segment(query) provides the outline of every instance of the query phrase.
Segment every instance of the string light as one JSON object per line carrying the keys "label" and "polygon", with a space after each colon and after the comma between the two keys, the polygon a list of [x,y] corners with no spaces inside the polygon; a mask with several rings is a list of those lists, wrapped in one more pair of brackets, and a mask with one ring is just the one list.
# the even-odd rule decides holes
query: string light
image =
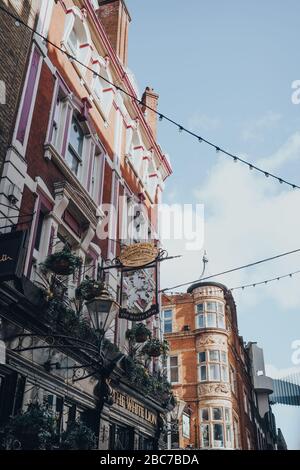
{"label": "string light", "polygon": [[298,274],[300,273],[300,270],[297,270],[297,271],[287,274],[273,278],[269,279],[253,284],[247,284],[245,285],[232,288],[228,289],[231,291],[238,290],[243,290],[246,288],[255,287],[264,284],[266,285],[274,281],[280,281],[280,280],[288,277],[292,279],[293,275]]}
{"label": "string light", "polygon": [[163,115],[160,114],[159,117],[159,121],[163,121]]}
{"label": "string light", "polygon": [[[222,275],[227,274],[258,265],[264,263],[277,259],[293,254],[298,253],[300,252],[300,248],[295,250],[294,250],[277,255],[250,263],[248,264],[237,267],[232,268],[222,272],[205,277],[200,280],[198,279],[180,284],[169,288],[165,288],[160,291],[161,293],[168,291],[178,288],[190,285],[210,279],[215,278]],[[252,283],[251,286],[253,285]]]}
{"label": "string light", "polygon": [[[185,128],[180,124],[169,117],[160,113],[159,111],[144,103],[136,96],[117,86],[107,78],[98,73],[97,76],[123,93],[139,104],[143,104],[143,106],[159,116],[163,116],[164,119],[178,128],[180,133],[184,131],[191,136],[208,145],[216,149],[217,152],[220,152],[224,155],[233,158],[235,162],[238,161],[246,165],[251,165],[254,170],[274,179],[291,187],[294,189],[300,189],[300,186],[295,184],[266,171],[235,155],[221,148],[215,144],[190,130]],[[70,60],[78,63],[82,67],[95,74],[95,70],[88,66],[51,41],[12,13],[2,6],[0,6],[0,10],[2,11],[15,20],[15,22],[25,27],[56,49],[67,56]]]}
{"label": "string light", "polygon": [[[229,290],[227,291],[243,290],[243,291],[247,288],[254,288],[260,285],[266,284],[264,285],[266,285],[272,282],[281,280],[288,277],[291,278],[295,275],[300,273],[300,270],[294,272],[277,277],[258,282],[250,284],[243,285],[227,289]],[[177,292],[171,292],[171,294],[177,295],[183,293]],[[219,289],[221,293],[222,291],[223,293],[223,289]],[[219,290],[215,288],[214,288],[214,290]]]}

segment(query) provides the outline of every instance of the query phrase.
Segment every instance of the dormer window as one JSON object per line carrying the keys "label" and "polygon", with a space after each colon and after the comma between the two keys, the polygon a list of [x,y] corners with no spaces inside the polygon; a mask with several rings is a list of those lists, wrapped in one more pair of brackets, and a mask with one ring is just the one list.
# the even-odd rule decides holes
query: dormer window
{"label": "dormer window", "polygon": [[93,90],[95,94],[97,100],[100,105],[102,111],[107,120],[113,103],[114,95],[114,88],[112,84],[112,77],[108,68],[108,64],[102,57],[98,57],[97,59],[93,61],[94,74],[93,85]]}
{"label": "dormer window", "polygon": [[83,64],[88,66],[91,56],[91,39],[89,30],[87,26],[86,21],[80,9],[75,6],[67,11],[66,18],[64,37],[63,38],[62,43],[70,54]]}
{"label": "dormer window", "polygon": [[80,43],[78,35],[76,33],[75,29],[72,29],[68,39],[68,45],[72,52],[75,57],[77,57],[79,52]]}

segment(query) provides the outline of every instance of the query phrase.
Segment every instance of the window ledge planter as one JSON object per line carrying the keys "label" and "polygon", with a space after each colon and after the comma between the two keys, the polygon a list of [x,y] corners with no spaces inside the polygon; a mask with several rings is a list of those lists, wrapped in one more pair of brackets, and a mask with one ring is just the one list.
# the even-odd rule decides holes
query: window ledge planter
{"label": "window ledge planter", "polygon": [[142,351],[143,354],[146,354],[151,357],[158,357],[161,355],[166,355],[168,351],[168,343],[165,341],[161,342],[161,341],[155,338],[151,339],[143,346]]}
{"label": "window ledge planter", "polygon": [[42,267],[44,270],[53,272],[58,275],[68,275],[73,274],[75,270],[81,266],[82,261],[80,257],[72,253],[69,248],[65,247],[62,251],[50,254],[42,264]]}
{"label": "window ledge planter", "polygon": [[100,295],[102,287],[101,283],[93,279],[85,279],[77,288],[75,294],[77,299],[79,299],[87,301],[91,300]]}
{"label": "window ledge planter", "polygon": [[137,323],[132,329],[127,330],[126,335],[127,339],[134,342],[139,343],[143,343],[147,341],[147,340],[151,338],[151,331],[147,328],[145,324],[141,323]]}

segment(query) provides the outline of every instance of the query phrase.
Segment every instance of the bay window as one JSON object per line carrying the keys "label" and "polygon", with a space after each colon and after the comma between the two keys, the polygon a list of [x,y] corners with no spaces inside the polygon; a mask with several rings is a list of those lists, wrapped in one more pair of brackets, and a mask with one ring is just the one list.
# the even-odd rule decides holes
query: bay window
{"label": "bay window", "polygon": [[233,437],[232,424],[232,416],[231,409],[228,407],[215,406],[215,407],[200,408],[200,426],[201,448],[233,448],[233,442],[232,435]]}
{"label": "bay window", "polygon": [[214,301],[208,301],[197,304],[196,309],[196,328],[216,328],[225,329],[225,322],[224,305],[222,302]]}
{"label": "bay window", "polygon": [[200,382],[208,381],[227,382],[229,378],[228,375],[227,354],[225,351],[215,350],[207,350],[198,353],[198,376]]}

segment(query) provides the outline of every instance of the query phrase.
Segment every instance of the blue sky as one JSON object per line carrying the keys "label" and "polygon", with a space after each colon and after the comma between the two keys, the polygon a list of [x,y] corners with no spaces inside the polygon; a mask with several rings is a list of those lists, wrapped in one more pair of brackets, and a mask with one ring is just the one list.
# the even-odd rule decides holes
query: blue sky
{"label": "blue sky", "polygon": [[[299,20],[300,16],[300,4],[298,0],[254,0],[242,2],[238,0],[183,1],[175,0],[126,0],[132,19],[129,40],[129,66],[134,72],[141,92],[148,84],[160,93],[159,107],[161,111],[219,145],[300,185],[300,107],[291,102],[292,82],[300,78]],[[164,198],[169,203],[203,203],[205,212],[205,244],[209,258],[208,275],[236,266],[300,247],[300,230],[299,215],[300,191],[293,191],[219,155],[206,146],[177,131],[174,127],[162,121],[159,125],[159,140],[164,150],[170,154],[174,173],[167,183]],[[234,294],[237,303],[240,332],[246,341],[256,341],[264,348],[266,365],[272,375],[283,375],[296,365],[292,363],[292,342],[300,338],[300,299],[299,292],[300,274],[294,278]],[[183,254],[182,260],[165,263],[162,274],[163,288],[194,279],[200,274],[202,252],[187,252],[182,244],[173,242],[167,246],[171,254]],[[300,269],[300,253],[280,260],[216,279],[230,287],[266,279]],[[277,420],[291,448],[300,448],[300,410],[277,405],[274,409]]]}

